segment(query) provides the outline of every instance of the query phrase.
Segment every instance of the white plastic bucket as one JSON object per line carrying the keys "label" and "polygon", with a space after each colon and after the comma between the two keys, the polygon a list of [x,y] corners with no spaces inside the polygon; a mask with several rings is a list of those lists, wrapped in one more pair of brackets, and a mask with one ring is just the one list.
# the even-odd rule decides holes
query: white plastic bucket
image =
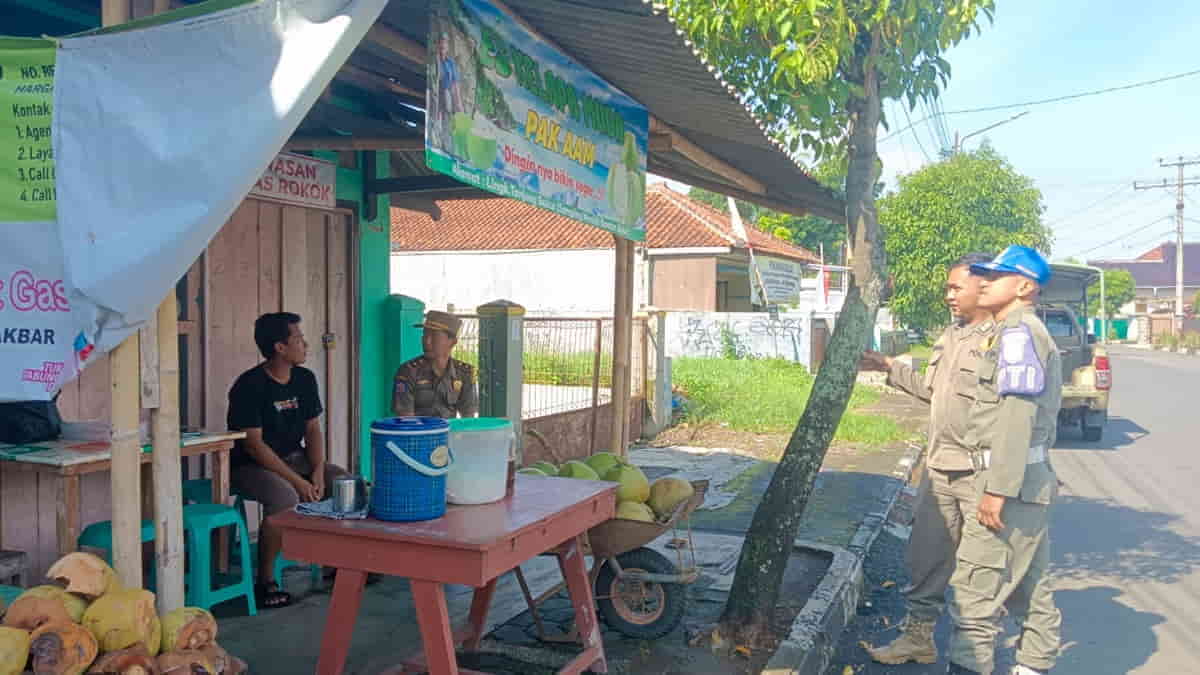
{"label": "white plastic bucket", "polygon": [[512,423],[503,418],[464,418],[450,420],[449,446],[455,460],[447,475],[446,484],[446,498],[449,503],[467,505],[490,503],[504,498],[506,494],[508,464],[515,440]]}

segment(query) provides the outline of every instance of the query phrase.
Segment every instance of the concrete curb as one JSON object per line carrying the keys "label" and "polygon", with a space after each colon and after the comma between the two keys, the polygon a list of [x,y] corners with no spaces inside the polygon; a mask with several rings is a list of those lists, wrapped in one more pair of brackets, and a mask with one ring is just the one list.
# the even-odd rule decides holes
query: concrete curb
{"label": "concrete curb", "polygon": [[843,631],[854,617],[864,588],[863,561],[888,519],[912,473],[920,448],[910,448],[909,453],[899,461],[892,475],[901,481],[890,489],[881,501],[881,509],[866,516],[847,547],[832,547],[805,540],[796,540],[795,548],[831,553],[833,560],[823,579],[794,621],[789,634],[781,643],[763,671],[763,675],[824,675],[830,665]]}

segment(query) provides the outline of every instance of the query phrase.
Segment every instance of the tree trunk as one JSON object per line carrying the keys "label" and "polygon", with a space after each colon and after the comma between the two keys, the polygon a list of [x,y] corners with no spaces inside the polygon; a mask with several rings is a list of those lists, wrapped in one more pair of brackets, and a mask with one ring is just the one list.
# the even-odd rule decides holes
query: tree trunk
{"label": "tree trunk", "polygon": [[773,617],[784,574],[805,508],[828,447],[850,399],[858,370],[859,361],[870,337],[878,307],[884,295],[885,258],[881,233],[876,218],[873,188],[878,178],[876,136],[881,106],[876,75],[871,65],[875,49],[870,49],[864,59],[863,97],[850,101],[851,121],[846,191],[848,239],[851,243],[853,281],[836,324],[825,360],[817,375],[810,397],[763,498],[757,508],[743,546],[727,603],[714,635],[714,642],[750,646],[767,644],[773,636]]}

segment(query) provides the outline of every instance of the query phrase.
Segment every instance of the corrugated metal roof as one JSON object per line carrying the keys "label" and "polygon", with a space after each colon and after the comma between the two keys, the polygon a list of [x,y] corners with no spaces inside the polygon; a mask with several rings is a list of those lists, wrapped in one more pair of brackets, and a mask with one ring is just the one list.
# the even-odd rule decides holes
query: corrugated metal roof
{"label": "corrugated metal roof", "polygon": [[[506,0],[507,5],[537,31],[569,52],[577,61],[646,106],[650,112],[704,150],[767,186],[767,199],[788,203],[837,220],[843,219],[844,205],[833,193],[815,181],[770,138],[729,87],[697,55],[665,12],[657,12],[645,0]],[[422,45],[427,41],[429,0],[391,0],[380,21]],[[699,178],[728,183],[726,179],[701,171],[675,154],[656,155],[651,158],[662,167],[688,171]]]}

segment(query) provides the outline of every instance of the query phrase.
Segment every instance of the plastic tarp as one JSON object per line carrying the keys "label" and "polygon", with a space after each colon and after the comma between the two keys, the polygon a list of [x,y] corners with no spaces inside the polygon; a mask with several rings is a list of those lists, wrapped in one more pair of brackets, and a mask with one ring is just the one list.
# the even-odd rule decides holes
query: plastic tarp
{"label": "plastic tarp", "polygon": [[[57,212],[48,220],[28,219],[13,183],[27,165],[0,168],[0,400],[46,400],[99,355],[109,351],[143,324],[220,229],[383,10],[388,0],[218,0],[146,21],[58,40],[53,56],[52,166]],[[0,62],[5,78],[21,75],[22,70]],[[19,87],[5,90],[23,106]],[[20,52],[0,47],[0,60]],[[13,177],[5,194],[5,169]],[[11,113],[37,111],[27,105]]]}

